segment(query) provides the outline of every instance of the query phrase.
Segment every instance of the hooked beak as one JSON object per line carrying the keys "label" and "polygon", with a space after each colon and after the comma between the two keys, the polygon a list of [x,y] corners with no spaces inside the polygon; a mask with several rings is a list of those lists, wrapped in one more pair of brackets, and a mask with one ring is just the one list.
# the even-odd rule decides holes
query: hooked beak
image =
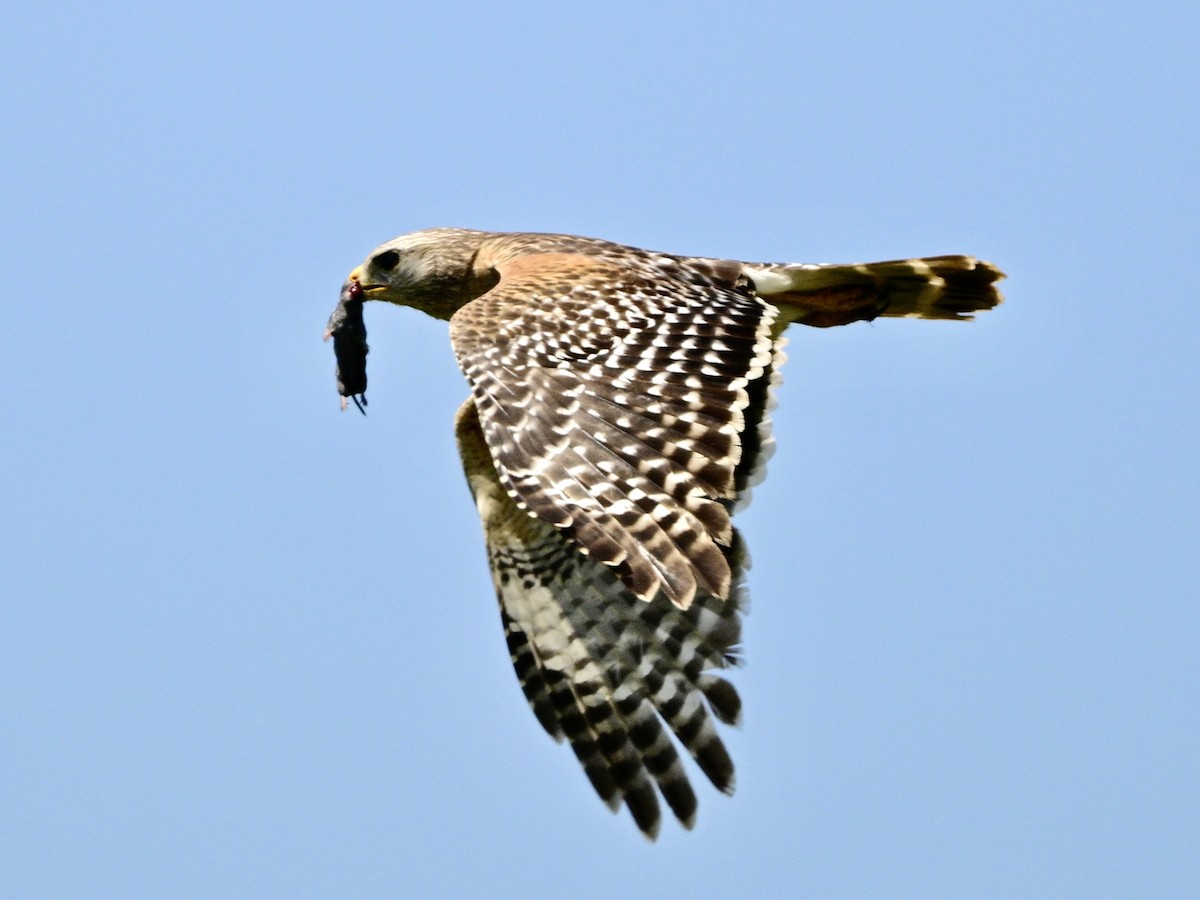
{"label": "hooked beak", "polygon": [[383,284],[371,284],[363,283],[363,267],[359,266],[351,272],[343,286],[343,292],[357,290],[363,295],[360,299],[384,299],[386,293],[389,289],[389,285]]}

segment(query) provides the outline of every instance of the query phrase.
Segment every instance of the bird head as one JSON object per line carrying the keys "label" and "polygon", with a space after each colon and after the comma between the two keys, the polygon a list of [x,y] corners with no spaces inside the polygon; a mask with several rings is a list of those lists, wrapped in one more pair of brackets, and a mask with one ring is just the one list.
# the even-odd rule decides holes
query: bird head
{"label": "bird head", "polygon": [[464,286],[470,279],[472,262],[487,233],[453,228],[435,228],[403,235],[379,246],[370,253],[365,262],[350,273],[346,282],[359,284],[364,299],[385,301],[422,310],[438,318],[448,319],[461,304]]}

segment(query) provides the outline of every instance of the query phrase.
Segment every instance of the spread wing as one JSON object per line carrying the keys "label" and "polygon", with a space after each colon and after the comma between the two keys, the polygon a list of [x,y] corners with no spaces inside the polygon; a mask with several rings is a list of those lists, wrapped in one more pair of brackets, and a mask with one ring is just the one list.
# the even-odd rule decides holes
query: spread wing
{"label": "spread wing", "polygon": [[757,420],[762,417],[774,349],[770,329],[775,310],[755,296],[751,287],[720,285],[698,272],[669,275],[632,261],[628,265],[578,254],[535,254],[499,265],[499,283],[453,315],[450,333],[459,364],[470,382],[483,433],[501,484],[515,503],[566,536],[586,557],[611,568],[634,595],[649,601],[660,593],[682,609],[700,592],[723,599],[731,595],[732,577],[726,551],[733,539],[729,510],[744,482],[747,445],[758,451]]}
{"label": "spread wing", "polygon": [[483,524],[488,555],[511,660],[524,693],[539,722],[554,739],[567,740],[596,792],[614,810],[626,805],[642,832],[653,839],[661,823],[659,793],[685,827],[693,824],[698,803],[671,737],[672,733],[718,790],[733,791],[734,767],[713,720],[734,724],[740,716],[740,700],[733,686],[715,672],[732,665],[740,631],[740,590],[736,587],[745,559],[736,532],[726,553],[736,584],[730,598],[718,598],[701,590],[685,611],[660,595],[647,603],[632,594],[611,568],[583,556],[564,532],[519,510],[500,483],[472,400],[461,408],[455,427],[464,469]]}

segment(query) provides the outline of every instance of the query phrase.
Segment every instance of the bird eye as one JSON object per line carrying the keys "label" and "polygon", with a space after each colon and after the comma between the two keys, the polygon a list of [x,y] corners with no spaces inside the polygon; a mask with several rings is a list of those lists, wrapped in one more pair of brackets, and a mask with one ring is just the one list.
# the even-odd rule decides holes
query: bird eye
{"label": "bird eye", "polygon": [[397,267],[399,260],[399,253],[395,250],[388,250],[379,254],[373,258],[371,263],[372,267],[379,271],[385,272],[389,272]]}

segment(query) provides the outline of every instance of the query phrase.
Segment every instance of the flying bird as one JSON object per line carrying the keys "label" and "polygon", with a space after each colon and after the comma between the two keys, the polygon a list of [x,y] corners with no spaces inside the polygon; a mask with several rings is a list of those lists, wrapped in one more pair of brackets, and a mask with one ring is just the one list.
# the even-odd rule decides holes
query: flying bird
{"label": "flying bird", "polygon": [[997,267],[965,255],[846,265],[778,264],[673,255],[577,236],[438,228],[407,234],[377,247],[348,277],[325,336],[334,338],[339,394],[365,406],[367,344],[362,309],[366,300],[383,300],[448,320],[452,347],[472,392],[455,417],[456,434],[466,478],[479,513],[505,635],[517,678],[537,719],[552,738],[569,743],[597,794],[615,811],[625,805],[641,831],[653,840],[661,824],[659,795],[685,828],[693,825],[698,803],[678,751],[685,750],[717,789],[732,794],[735,769],[715,724],[739,722],[742,701],[723,673],[738,660],[746,549],[730,518],[759,479],[771,450],[770,417],[786,328],[794,323],[825,328],[883,317],[961,320],[1000,304]]}

